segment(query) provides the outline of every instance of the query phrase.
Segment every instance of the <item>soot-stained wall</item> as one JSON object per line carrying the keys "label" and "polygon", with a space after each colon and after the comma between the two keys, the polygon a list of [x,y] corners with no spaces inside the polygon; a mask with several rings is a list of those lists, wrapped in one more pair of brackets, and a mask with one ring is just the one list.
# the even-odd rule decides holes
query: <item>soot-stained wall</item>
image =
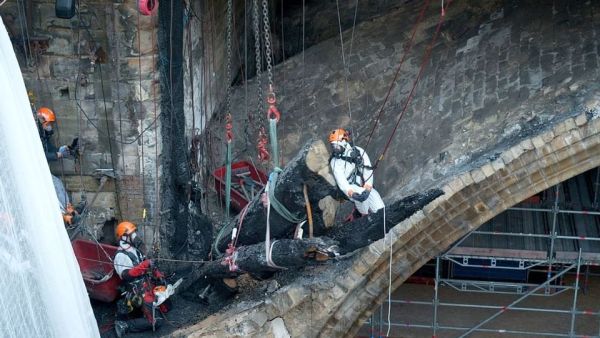
{"label": "soot-stained wall", "polygon": [[158,79],[156,72],[156,17],[141,16],[137,9],[137,1],[131,0],[117,2],[104,0],[78,2],[77,12],[72,19],[62,19],[55,17],[55,1],[34,0],[30,1],[8,1],[0,9],[3,22],[7,27],[20,63],[26,86],[36,107],[47,106],[54,110],[58,120],[57,145],[67,144],[78,135],[82,158],[78,161],[66,160],[50,164],[51,171],[63,180],[76,203],[83,192],[90,202],[97,192],[99,180],[95,175],[97,169],[115,169],[120,179],[115,182],[110,180],[98,195],[87,217],[100,239],[113,241],[110,231],[105,235],[99,230],[105,221],[113,218],[131,220],[142,225],[143,208],[147,210],[143,229],[153,226],[159,209],[157,205],[157,188],[160,147],[160,133],[154,118],[160,114]]}

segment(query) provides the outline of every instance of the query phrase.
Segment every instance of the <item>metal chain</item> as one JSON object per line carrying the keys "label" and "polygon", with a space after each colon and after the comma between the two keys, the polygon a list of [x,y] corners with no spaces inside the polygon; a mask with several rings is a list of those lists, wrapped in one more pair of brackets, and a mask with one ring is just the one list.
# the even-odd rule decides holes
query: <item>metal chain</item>
{"label": "metal chain", "polygon": [[227,51],[227,58],[226,62],[227,72],[227,78],[228,82],[226,86],[227,86],[226,97],[227,112],[230,113],[231,111],[231,86],[233,81],[231,71],[232,47],[232,19],[233,15],[232,10],[232,0],[227,0],[227,35],[226,39]]}
{"label": "metal chain", "polygon": [[256,71],[257,87],[257,97],[258,95],[257,110],[258,114],[260,114],[263,103],[262,100],[262,90],[261,77],[262,73],[260,39],[259,15],[258,8],[258,0],[253,0],[253,24],[254,28],[255,48]]}
{"label": "metal chain", "polygon": [[268,16],[268,4],[267,0],[262,0],[263,8],[263,19],[265,35],[265,43],[267,66],[269,89],[271,89],[273,84],[272,65],[271,50],[270,27]]}

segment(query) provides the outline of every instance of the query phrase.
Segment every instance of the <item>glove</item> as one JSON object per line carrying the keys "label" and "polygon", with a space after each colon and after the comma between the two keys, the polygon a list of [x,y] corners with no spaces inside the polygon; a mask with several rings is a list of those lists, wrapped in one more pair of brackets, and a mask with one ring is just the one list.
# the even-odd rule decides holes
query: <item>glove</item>
{"label": "glove", "polygon": [[68,146],[67,145],[63,145],[58,149],[58,153],[57,153],[59,158],[65,158],[69,156],[70,156],[70,151]]}
{"label": "glove", "polygon": [[73,216],[69,214],[63,214],[62,217],[65,224],[72,225],[73,221]]}
{"label": "glove", "polygon": [[157,269],[154,269],[153,274],[153,276],[157,279],[162,280],[166,277],[165,276],[162,272]]}
{"label": "glove", "polygon": [[354,193],[351,198],[359,202],[363,202],[367,200],[369,196],[370,192],[369,190],[365,190],[361,193]]}
{"label": "glove", "polygon": [[147,270],[151,268],[153,264],[152,260],[146,259],[136,266],[128,270],[126,270],[128,275],[131,277],[139,277],[143,275]]}

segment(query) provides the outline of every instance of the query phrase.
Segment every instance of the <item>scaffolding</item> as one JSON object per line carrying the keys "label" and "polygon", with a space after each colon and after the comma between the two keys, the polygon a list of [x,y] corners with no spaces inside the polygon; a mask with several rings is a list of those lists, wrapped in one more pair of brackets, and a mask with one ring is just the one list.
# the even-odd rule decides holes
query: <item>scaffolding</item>
{"label": "scaffolding", "polygon": [[[577,307],[581,289],[585,293],[591,267],[600,265],[600,214],[597,210],[599,206],[600,168],[596,168],[593,184],[586,184],[586,179],[593,175],[591,171],[557,185],[542,193],[553,197],[550,207],[521,206],[509,208],[507,212],[520,212],[527,213],[523,218],[533,224],[521,227],[515,226],[504,231],[486,230],[483,225],[480,230],[472,231],[454,244],[445,252],[435,258],[433,284],[433,299],[429,301],[418,301],[407,299],[391,299],[391,304],[386,301],[367,321],[370,337],[383,337],[388,327],[397,328],[414,328],[430,330],[432,337],[438,337],[441,330],[455,331],[457,337],[467,337],[476,332],[501,334],[509,336],[580,337],[591,337],[576,333],[576,319],[582,316],[594,316],[600,320],[600,311],[582,310]],[[557,314],[571,317],[567,332],[547,332],[519,330],[511,328],[483,328],[490,322],[507,311],[531,314]],[[539,284],[515,281],[479,280],[472,278],[457,279],[452,276],[443,277],[441,271],[443,263],[449,266],[476,269],[516,271],[532,271],[545,273],[545,280]],[[457,291],[519,295],[517,299],[506,305],[488,305],[441,301],[439,292],[440,286],[447,286]],[[438,314],[441,308],[495,311],[492,315],[469,327],[440,323]],[[393,304],[428,306],[432,309],[432,318],[428,321],[411,322],[405,321],[387,321],[383,313]],[[571,289],[573,293],[570,309],[563,309],[543,307],[519,306],[522,301],[531,296],[555,296]],[[546,233],[530,230],[541,227],[533,225],[535,218],[547,220]],[[511,247],[515,242],[508,240],[504,248],[497,238],[519,238],[520,248]],[[566,274],[574,274],[574,281],[568,286],[561,281]],[[569,225],[561,215],[570,215]],[[592,336],[600,336],[600,324],[597,333]],[[584,267],[583,281],[579,280]],[[593,191],[584,191],[591,186]],[[561,196],[561,185],[565,191]],[[479,235],[479,241],[473,238]],[[511,219],[506,215],[505,220]]]}

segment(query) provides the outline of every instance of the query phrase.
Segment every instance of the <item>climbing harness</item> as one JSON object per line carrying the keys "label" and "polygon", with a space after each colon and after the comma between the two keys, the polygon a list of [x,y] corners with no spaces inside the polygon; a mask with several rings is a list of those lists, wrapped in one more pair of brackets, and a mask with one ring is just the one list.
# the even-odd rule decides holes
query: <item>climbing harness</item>
{"label": "climbing harness", "polygon": [[329,161],[331,162],[332,159],[340,159],[347,162],[354,164],[354,168],[348,177],[346,177],[347,181],[357,184],[358,183],[356,180],[358,176],[362,181],[361,184],[364,184],[367,180],[371,178],[372,174],[369,177],[365,179],[364,174],[365,169],[373,171],[375,170],[375,166],[371,166],[365,165],[363,157],[364,153],[360,153],[359,149],[352,145],[350,156],[345,156],[342,154],[332,154]]}

